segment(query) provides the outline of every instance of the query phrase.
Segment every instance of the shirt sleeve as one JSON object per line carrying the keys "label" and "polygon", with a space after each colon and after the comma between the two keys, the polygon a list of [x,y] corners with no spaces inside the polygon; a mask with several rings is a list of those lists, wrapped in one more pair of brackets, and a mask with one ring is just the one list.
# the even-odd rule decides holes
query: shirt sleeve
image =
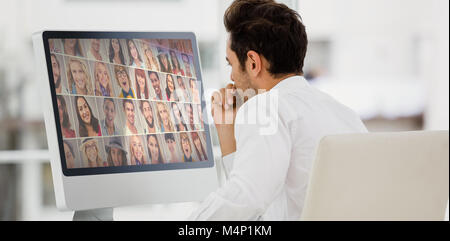
{"label": "shirt sleeve", "polygon": [[[235,130],[237,151],[232,156],[227,156],[228,159],[234,156],[234,161],[230,167],[229,179],[223,186],[208,196],[194,213],[190,216],[189,220],[255,220],[262,215],[277,195],[282,191],[285,181],[289,165],[291,140],[287,126],[279,119],[278,114],[272,114],[268,119],[270,124],[278,128],[271,134],[265,135],[261,133],[262,128],[266,128],[267,125],[259,124],[239,124],[238,121],[243,112],[249,116],[253,116],[251,108],[244,111],[239,111],[236,120]],[[229,161],[225,160],[224,166]]]}
{"label": "shirt sleeve", "polygon": [[223,157],[222,159],[223,167],[223,171],[227,180],[228,180],[233,167],[233,165],[235,153],[232,153],[228,155]]}

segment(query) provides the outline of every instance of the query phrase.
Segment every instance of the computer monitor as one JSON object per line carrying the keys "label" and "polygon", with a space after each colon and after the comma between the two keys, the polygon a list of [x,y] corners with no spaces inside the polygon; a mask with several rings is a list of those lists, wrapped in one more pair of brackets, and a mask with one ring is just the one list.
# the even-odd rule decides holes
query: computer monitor
{"label": "computer monitor", "polygon": [[37,66],[42,87],[40,91],[44,103],[45,121],[57,206],[63,210],[87,210],[140,204],[197,201],[201,200],[218,186],[210,132],[206,114],[202,78],[196,37],[193,33],[117,32],[44,31],[32,35]]}

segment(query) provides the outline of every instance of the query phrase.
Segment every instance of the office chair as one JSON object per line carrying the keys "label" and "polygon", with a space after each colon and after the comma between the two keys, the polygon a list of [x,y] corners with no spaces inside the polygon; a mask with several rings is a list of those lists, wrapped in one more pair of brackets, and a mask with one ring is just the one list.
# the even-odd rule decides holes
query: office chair
{"label": "office chair", "polygon": [[423,131],[421,132],[386,133],[355,134],[331,136],[326,137],[321,140],[313,166],[302,216],[301,220],[444,220],[445,213],[449,196],[449,131]]}

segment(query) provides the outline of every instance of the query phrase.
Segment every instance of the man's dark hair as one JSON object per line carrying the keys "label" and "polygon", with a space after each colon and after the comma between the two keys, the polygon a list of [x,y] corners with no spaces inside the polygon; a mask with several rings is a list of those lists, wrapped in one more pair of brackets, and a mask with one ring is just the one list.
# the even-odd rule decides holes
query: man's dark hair
{"label": "man's dark hair", "polygon": [[245,63],[247,59],[247,53],[252,50],[263,56],[269,62],[270,66],[268,70],[273,76],[277,76],[294,73],[299,74],[303,74],[303,67],[308,43],[306,31],[299,14],[285,5],[276,2],[272,0],[235,0],[227,10],[224,15],[224,24],[227,31],[230,35],[230,49],[235,52],[239,60],[242,70],[245,70]]}

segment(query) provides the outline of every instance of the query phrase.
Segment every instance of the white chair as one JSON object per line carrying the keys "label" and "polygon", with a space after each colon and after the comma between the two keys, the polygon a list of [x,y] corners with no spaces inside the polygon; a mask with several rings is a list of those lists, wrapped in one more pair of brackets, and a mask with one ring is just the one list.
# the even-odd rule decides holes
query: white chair
{"label": "white chair", "polygon": [[424,131],[422,132],[387,133],[356,134],[332,136],[325,137],[319,145],[316,158],[314,163],[301,220],[444,220],[445,213],[449,196],[449,131]]}

